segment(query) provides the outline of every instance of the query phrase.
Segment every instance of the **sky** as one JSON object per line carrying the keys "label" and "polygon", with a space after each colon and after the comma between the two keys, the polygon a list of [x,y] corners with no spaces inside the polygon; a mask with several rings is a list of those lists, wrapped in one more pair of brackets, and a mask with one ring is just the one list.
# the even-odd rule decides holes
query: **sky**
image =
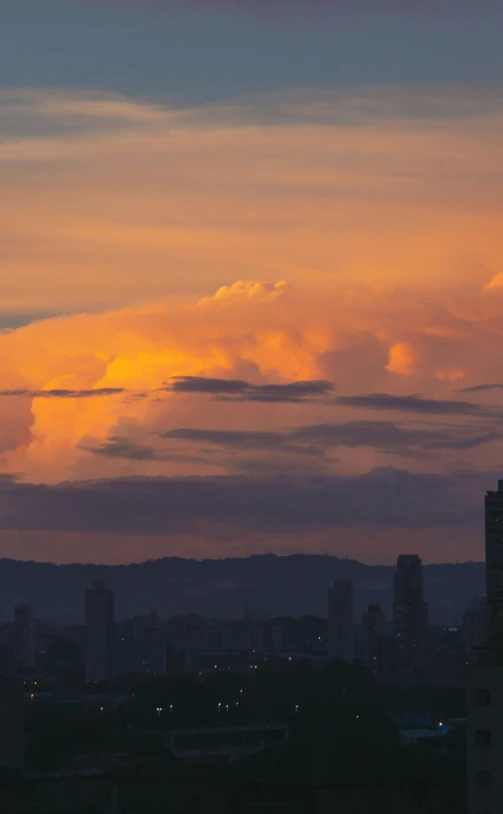
{"label": "sky", "polygon": [[265,553],[328,553],[372,563],[391,563],[399,553],[419,553],[426,563],[483,559],[483,496],[503,475],[503,67],[501,3],[490,0],[38,0],[0,0],[0,556],[47,561],[124,563],[165,556],[223,557]]}

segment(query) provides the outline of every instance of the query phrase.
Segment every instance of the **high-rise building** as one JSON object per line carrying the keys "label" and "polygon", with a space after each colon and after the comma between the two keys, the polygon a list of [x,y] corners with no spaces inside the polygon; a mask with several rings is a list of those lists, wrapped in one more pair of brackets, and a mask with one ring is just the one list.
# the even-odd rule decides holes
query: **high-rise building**
{"label": "high-rise building", "polygon": [[4,676],[0,676],[0,770],[22,769],[24,765],[24,688],[22,680]]}
{"label": "high-rise building", "polygon": [[503,814],[503,661],[503,632],[493,632],[485,642],[476,646],[474,650],[467,689],[467,754],[469,814]]}
{"label": "high-rise building", "polygon": [[107,588],[104,580],[94,580],[92,589],[86,589],[85,598],[85,677],[88,682],[106,681],[112,677],[113,628],[114,624],[114,596],[113,591]]}
{"label": "high-rise building", "polygon": [[328,660],[341,659],[352,662],[354,657],[354,583],[350,580],[335,580],[332,588],[328,588]]}
{"label": "high-rise building", "polygon": [[487,627],[484,641],[476,644],[473,650],[467,689],[468,712],[467,725],[468,809],[469,814],[503,814],[503,716],[503,480],[498,480],[498,491],[488,491],[485,501],[486,583]]}
{"label": "high-rise building", "polygon": [[14,622],[15,650],[15,660],[18,665],[23,668],[33,668],[35,665],[35,618],[33,605],[29,603],[21,603],[15,607]]}
{"label": "high-rise building", "polygon": [[463,616],[463,635],[466,651],[470,653],[475,646],[483,642],[486,637],[487,625],[487,608],[485,598],[476,597],[471,602]]}
{"label": "high-rise building", "polygon": [[485,497],[485,542],[486,564],[486,597],[488,620],[487,618],[488,631],[503,628],[503,480],[498,480],[498,491],[488,491]]}
{"label": "high-rise building", "polygon": [[397,562],[397,569],[394,576],[393,614],[393,628],[400,645],[402,668],[408,671],[423,670],[427,667],[428,649],[428,607],[424,600],[423,589],[422,563],[420,557],[416,555],[399,555]]}
{"label": "high-rise building", "polygon": [[140,651],[140,666],[139,672],[160,676],[165,674],[166,670],[166,643],[162,624],[152,619],[148,619],[143,625],[139,635],[138,643]]}
{"label": "high-rise building", "polygon": [[378,672],[381,668],[381,645],[385,630],[386,621],[380,605],[372,602],[362,616],[362,632],[363,662],[373,673]]}

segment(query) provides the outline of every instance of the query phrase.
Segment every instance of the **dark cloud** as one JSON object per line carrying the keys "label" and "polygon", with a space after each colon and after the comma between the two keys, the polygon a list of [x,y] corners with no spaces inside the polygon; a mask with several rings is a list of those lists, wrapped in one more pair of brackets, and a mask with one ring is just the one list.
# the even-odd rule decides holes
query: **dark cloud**
{"label": "dark cloud", "polygon": [[325,451],[319,446],[312,444],[298,442],[294,433],[287,433],[267,431],[225,430],[211,430],[192,428],[182,428],[169,431],[159,436],[165,439],[174,439],[204,444],[209,444],[219,447],[230,449],[234,452],[274,452],[276,458],[272,459],[271,454],[246,460],[240,457],[238,461],[234,460],[221,460],[222,465],[233,470],[243,471],[247,469],[257,470],[270,469],[278,470],[285,466],[291,467],[291,462],[285,463],[278,457],[286,455],[307,456],[320,459],[324,457]]}
{"label": "dark cloud", "polygon": [[104,397],[127,393],[124,388],[115,388],[109,387],[107,388],[99,388],[87,390],[79,390],[57,389],[34,391],[26,389],[16,389],[0,391],[0,397],[23,397],[32,399],[35,398],[65,398],[72,399],[87,398]]}
{"label": "dark cloud", "polygon": [[463,388],[458,390],[457,392],[461,392],[465,393],[470,392],[479,392],[495,390],[503,390],[503,383],[494,383],[492,384],[481,384],[474,386]]}
{"label": "dark cloud", "polygon": [[346,422],[309,425],[287,432],[240,431],[214,430],[187,428],[172,430],[162,434],[163,438],[214,444],[219,446],[250,450],[250,448],[295,454],[324,455],[327,450],[334,447],[369,447],[393,454],[407,454],[414,450],[429,451],[439,449],[461,450],[474,448],[503,438],[502,433],[495,431],[475,432],[469,427],[439,427],[419,428],[399,425],[392,422],[368,421]]}
{"label": "dark cloud", "polygon": [[230,527],[237,531],[258,531],[263,533],[326,532],[335,527],[425,528],[439,526],[453,527],[479,524],[482,520],[482,501],[478,498],[496,479],[492,474],[461,473],[451,477],[433,474],[414,474],[407,471],[390,468],[374,470],[363,475],[302,477],[288,476],[255,478],[245,477],[129,478],[51,485],[39,485],[0,481],[0,527],[6,529],[73,530],[92,532],[123,532],[140,535],[201,534],[201,528]]}
{"label": "dark cloud", "polygon": [[160,434],[163,438],[184,440],[215,444],[225,446],[257,446],[259,447],[282,444],[287,437],[285,434],[277,432],[260,431],[222,430],[212,430],[185,428],[179,428]]}
{"label": "dark cloud", "polygon": [[464,401],[431,399],[422,397],[418,395],[399,396],[383,393],[376,393],[357,396],[339,397],[335,399],[335,403],[346,406],[367,409],[441,415],[459,415],[463,416],[476,415],[483,415],[483,410],[479,405]]}
{"label": "dark cloud", "polygon": [[98,446],[89,446],[81,443],[80,448],[93,454],[108,458],[113,458],[126,459],[134,461],[148,461],[163,460],[162,454],[152,446],[139,444],[129,439],[117,436],[109,438],[105,443]]}
{"label": "dark cloud", "polygon": [[389,422],[357,421],[338,424],[328,424],[308,426],[297,430],[294,435],[294,439],[316,442],[324,446],[347,446],[351,447],[368,446],[389,453],[404,453],[411,449],[431,450],[442,449],[460,450],[473,448],[503,438],[502,434],[494,431],[475,433],[467,427],[453,428],[439,428],[417,429],[413,427],[402,426]]}
{"label": "dark cloud", "polygon": [[228,379],[230,380],[215,378],[193,377],[175,377],[170,380],[165,389],[175,392],[190,393],[204,393],[213,395],[234,394],[240,394],[246,391],[250,386],[246,381],[235,379]]}
{"label": "dark cloud", "polygon": [[112,459],[123,459],[133,461],[173,461],[185,463],[206,463],[205,459],[198,457],[184,454],[180,454],[175,451],[158,449],[152,446],[138,443],[130,439],[119,436],[113,436],[104,443],[97,446],[88,445],[85,441],[80,446],[81,449],[95,455]]}
{"label": "dark cloud", "polygon": [[276,402],[286,403],[291,402],[298,403],[328,396],[334,389],[334,383],[323,380],[300,381],[284,384],[254,385],[243,380],[195,377],[175,377],[166,384],[166,389],[173,392],[184,393],[195,393],[208,394],[220,399],[240,401]]}

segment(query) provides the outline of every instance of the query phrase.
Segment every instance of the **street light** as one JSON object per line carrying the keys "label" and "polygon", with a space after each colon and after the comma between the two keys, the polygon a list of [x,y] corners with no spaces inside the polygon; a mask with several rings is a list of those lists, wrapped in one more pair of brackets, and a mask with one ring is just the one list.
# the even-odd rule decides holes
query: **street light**
{"label": "street light", "polygon": [[299,705],[295,705],[295,714],[299,713],[298,712]]}
{"label": "street light", "polygon": [[161,707],[157,707],[156,710],[158,717],[160,718],[162,711],[163,708]]}

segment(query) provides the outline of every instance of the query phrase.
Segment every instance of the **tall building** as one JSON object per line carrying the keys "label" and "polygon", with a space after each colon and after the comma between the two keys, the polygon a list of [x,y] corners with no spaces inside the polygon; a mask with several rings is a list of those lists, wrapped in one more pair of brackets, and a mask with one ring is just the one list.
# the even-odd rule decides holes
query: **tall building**
{"label": "tall building", "polygon": [[485,498],[486,583],[487,628],[484,642],[474,645],[467,689],[468,712],[467,725],[468,809],[469,814],[503,814],[503,585],[503,480],[498,480],[498,491],[489,491]]}
{"label": "tall building", "polygon": [[474,649],[467,689],[467,754],[469,814],[503,814],[503,632],[495,632],[482,644],[477,645]]}
{"label": "tall building", "polygon": [[486,594],[488,631],[503,628],[503,480],[498,480],[498,491],[488,491],[485,497],[485,540],[486,562]]}
{"label": "tall building", "polygon": [[35,618],[33,605],[29,603],[22,603],[16,606],[14,616],[15,656],[16,663],[23,668],[31,668],[35,667]]}
{"label": "tall building", "polygon": [[362,616],[362,632],[363,662],[373,673],[378,672],[381,668],[381,647],[384,634],[386,621],[380,605],[372,602]]}
{"label": "tall building", "polygon": [[487,610],[485,598],[476,597],[471,602],[463,616],[463,632],[465,647],[467,652],[471,653],[474,647],[484,641],[486,637],[487,625]]}
{"label": "tall building", "polygon": [[85,598],[85,676],[87,682],[106,681],[112,677],[113,627],[114,623],[114,595],[112,590],[107,589],[105,581],[95,580],[91,589],[86,589]]}
{"label": "tall building", "polygon": [[397,562],[397,569],[394,576],[393,621],[394,632],[399,642],[401,654],[402,668],[408,671],[423,670],[427,667],[428,649],[428,607],[424,600],[423,589],[422,563],[420,557],[416,555],[399,555]]}
{"label": "tall building", "polygon": [[23,681],[10,677],[0,676],[0,770],[23,769],[24,765],[24,688]]}
{"label": "tall building", "polygon": [[328,588],[328,655],[329,661],[336,659],[342,659],[352,663],[354,656],[354,583],[350,580],[335,580],[332,588]]}
{"label": "tall building", "polygon": [[152,614],[143,624],[138,636],[139,657],[139,672],[159,676],[164,675],[166,671],[166,644],[164,632],[160,620],[156,620]]}

